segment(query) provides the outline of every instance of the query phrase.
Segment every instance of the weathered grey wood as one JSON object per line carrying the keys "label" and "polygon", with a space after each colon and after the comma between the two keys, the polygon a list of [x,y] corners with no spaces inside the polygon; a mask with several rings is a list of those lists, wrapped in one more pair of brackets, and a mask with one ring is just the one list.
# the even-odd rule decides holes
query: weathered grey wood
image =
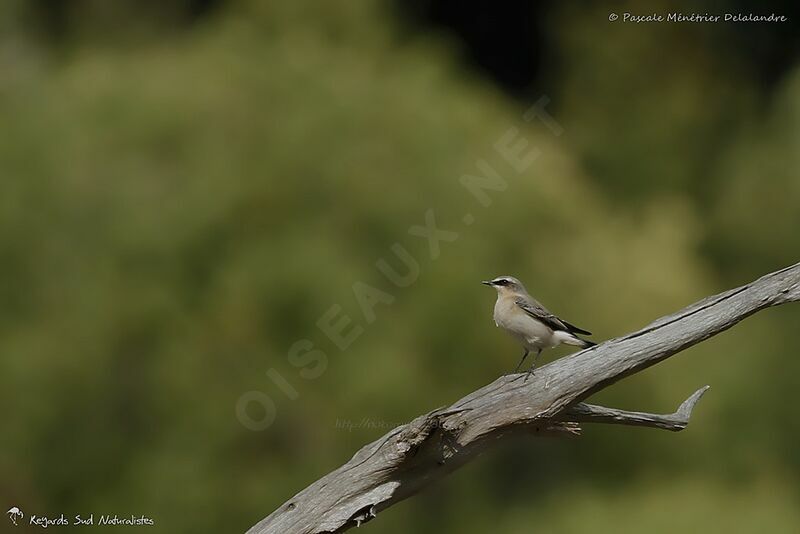
{"label": "weathered grey wood", "polygon": [[578,403],[568,408],[557,418],[565,421],[578,422],[601,423],[651,427],[674,431],[684,430],[688,424],[693,408],[710,386],[703,386],[685,401],[681,405],[675,413],[666,415],[660,415],[648,413],[622,410],[609,408],[583,403]]}
{"label": "weathered grey wood", "polygon": [[692,407],[704,390],[699,391],[671,416],[657,416],[579,404],[587,397],[623,378],[640,371],[729,328],[750,315],[768,307],[800,300],[800,263],[767,275],[749,284],[702,300],[674,314],[659,319],[638,331],[571,355],[539,368],[527,382],[519,375],[503,376],[446,408],[424,414],[360,449],[347,463],[308,486],[250,529],[247,534],[306,534],[343,531],[373,518],[384,509],[410,496],[464,464],[498,441],[526,434],[572,435],[578,433],[577,420],[647,425],[677,430],[688,418]]}

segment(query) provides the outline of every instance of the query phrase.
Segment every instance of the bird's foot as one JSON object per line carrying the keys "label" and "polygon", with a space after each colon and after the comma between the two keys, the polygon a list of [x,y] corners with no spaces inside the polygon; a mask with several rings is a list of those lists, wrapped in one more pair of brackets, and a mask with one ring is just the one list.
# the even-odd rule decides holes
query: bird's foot
{"label": "bird's foot", "polygon": [[531,376],[535,375],[533,369],[530,369],[525,375],[525,377],[524,382],[528,382],[527,381],[530,377]]}

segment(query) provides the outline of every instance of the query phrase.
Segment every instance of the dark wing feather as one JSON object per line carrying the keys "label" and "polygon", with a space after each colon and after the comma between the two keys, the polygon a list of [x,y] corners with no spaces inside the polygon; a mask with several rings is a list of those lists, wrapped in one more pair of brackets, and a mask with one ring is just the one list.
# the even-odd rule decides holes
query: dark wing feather
{"label": "dark wing feather", "polygon": [[584,330],[573,325],[563,320],[560,320],[569,328],[570,332],[584,335],[588,335],[591,336],[592,334],[591,332]]}
{"label": "dark wing feather", "polygon": [[579,328],[557,317],[532,298],[516,297],[515,302],[522,310],[532,317],[542,322],[555,331],[564,331],[576,334],[593,335],[589,332]]}
{"label": "dark wing feather", "polygon": [[565,331],[569,331],[568,327],[557,317],[532,298],[516,297],[515,300],[516,305],[518,306],[530,316],[544,323],[552,329],[557,331],[561,330]]}

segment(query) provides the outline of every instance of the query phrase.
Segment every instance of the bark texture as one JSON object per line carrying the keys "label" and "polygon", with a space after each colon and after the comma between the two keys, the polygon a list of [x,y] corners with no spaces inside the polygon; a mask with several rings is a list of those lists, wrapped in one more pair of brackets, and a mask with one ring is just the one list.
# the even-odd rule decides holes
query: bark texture
{"label": "bark texture", "polygon": [[613,409],[582,403],[587,397],[621,379],[638,372],[733,326],[746,317],[768,307],[800,300],[800,263],[767,275],[751,283],[702,300],[676,313],[659,319],[640,330],[581,351],[539,368],[529,380],[523,381],[523,374],[503,376],[451,405],[420,416],[360,449],[347,463],[308,486],[250,529],[247,534],[308,534],[341,532],[375,518],[382,510],[416,493],[429,484],[445,476],[501,440],[524,434],[576,435],[580,432],[579,422],[591,422],[645,426],[677,431],[686,427],[693,407],[709,386],[699,389],[671,415],[659,415]]}

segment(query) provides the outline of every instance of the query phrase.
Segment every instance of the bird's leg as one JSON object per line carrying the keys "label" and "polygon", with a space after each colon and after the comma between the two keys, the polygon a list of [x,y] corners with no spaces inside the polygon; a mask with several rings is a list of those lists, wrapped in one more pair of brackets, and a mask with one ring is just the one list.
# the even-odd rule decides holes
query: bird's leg
{"label": "bird's leg", "polygon": [[541,347],[540,349],[539,347],[536,354],[533,358],[532,364],[527,373],[525,378],[525,382],[532,375],[538,358],[542,351]]}
{"label": "bird's leg", "polygon": [[513,373],[517,373],[528,355],[530,351],[526,348],[519,363],[515,369]]}

